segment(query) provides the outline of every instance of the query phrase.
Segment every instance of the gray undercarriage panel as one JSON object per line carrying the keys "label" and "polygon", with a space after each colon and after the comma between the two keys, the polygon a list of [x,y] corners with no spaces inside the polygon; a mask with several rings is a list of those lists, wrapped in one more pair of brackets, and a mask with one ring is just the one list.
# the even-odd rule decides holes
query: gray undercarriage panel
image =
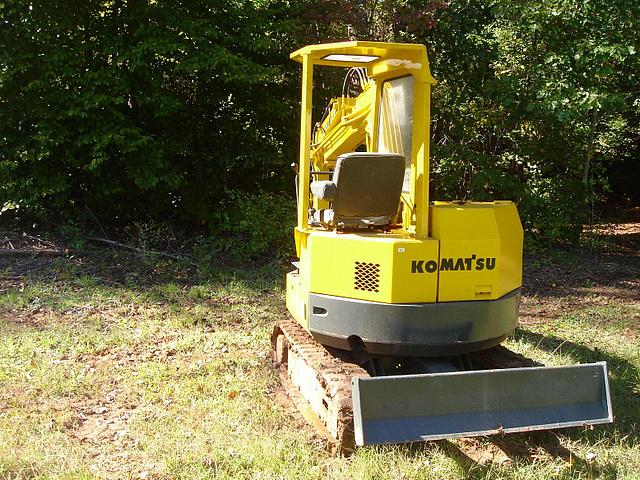
{"label": "gray undercarriage panel", "polygon": [[419,304],[389,304],[316,294],[309,294],[309,330],[319,342],[333,347],[349,350],[354,348],[354,339],[360,339],[369,353],[384,355],[453,355],[486,349],[498,344],[514,331],[517,324],[521,290],[517,289],[496,300],[427,303]]}

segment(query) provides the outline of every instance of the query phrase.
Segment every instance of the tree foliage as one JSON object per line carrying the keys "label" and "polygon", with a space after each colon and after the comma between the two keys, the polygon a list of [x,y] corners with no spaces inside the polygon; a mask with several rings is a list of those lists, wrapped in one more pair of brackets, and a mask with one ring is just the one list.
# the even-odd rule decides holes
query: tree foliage
{"label": "tree foliage", "polygon": [[[394,0],[343,2],[339,0],[313,3],[322,11],[307,10],[317,32],[329,36],[426,43],[432,70],[439,82],[432,92],[432,199],[512,199],[517,201],[528,231],[549,238],[574,239],[591,213],[593,205],[610,192],[609,178],[618,164],[632,165],[630,174],[640,174],[638,157],[640,113],[638,38],[640,23],[640,4],[630,0],[611,2],[604,0],[537,0],[526,2],[484,0],[430,1]],[[344,22],[330,4],[348,13]]]}
{"label": "tree foliage", "polygon": [[283,170],[288,163],[296,82],[289,74],[287,59],[293,44],[287,3],[276,1],[174,1],[116,0],[8,2],[0,6],[3,25],[0,40],[0,56],[3,67],[0,83],[2,143],[0,198],[6,206],[73,210],[84,205],[107,215],[175,215],[189,221],[212,221],[226,189],[282,188]]}
{"label": "tree foliage", "polygon": [[[305,44],[330,40],[363,39],[418,42],[427,44],[433,73],[440,82],[433,91],[432,140],[433,199],[516,199],[528,230],[547,237],[573,238],[596,200],[607,194],[617,165],[624,165],[637,175],[640,132],[639,53],[640,5],[634,0],[538,0],[526,1],[307,0],[299,3],[282,0],[54,0],[0,1],[0,203],[4,210],[72,214],[87,208],[107,220],[168,217],[231,232],[225,205],[245,205],[247,210],[233,215],[261,217],[272,192],[288,191],[292,177],[287,165],[296,160],[298,83],[298,66],[288,60],[289,52]],[[318,77],[318,99],[340,81],[329,75]]]}
{"label": "tree foliage", "polygon": [[529,2],[488,2],[458,1],[439,11],[435,28],[418,39],[432,46],[432,68],[440,81],[434,93],[434,136],[435,182],[437,195],[480,198],[512,198],[519,202],[521,212],[530,230],[549,237],[574,238],[591,211],[590,206],[608,191],[607,168],[631,154],[638,141],[638,115],[640,106],[638,41],[636,33],[640,25],[640,5],[631,1],[609,2],[598,0],[584,2],[538,0]]}

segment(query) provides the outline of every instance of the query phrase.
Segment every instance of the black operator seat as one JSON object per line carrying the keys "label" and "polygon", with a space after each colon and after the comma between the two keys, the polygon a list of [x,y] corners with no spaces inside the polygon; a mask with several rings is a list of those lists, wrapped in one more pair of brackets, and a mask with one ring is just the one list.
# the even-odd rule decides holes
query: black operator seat
{"label": "black operator seat", "polygon": [[388,226],[397,213],[405,172],[405,160],[402,155],[391,153],[353,152],[341,155],[337,159],[332,181],[315,181],[311,183],[312,194],[318,198],[331,201],[331,209],[321,210],[314,213],[314,221],[329,226],[360,228],[375,226]]}

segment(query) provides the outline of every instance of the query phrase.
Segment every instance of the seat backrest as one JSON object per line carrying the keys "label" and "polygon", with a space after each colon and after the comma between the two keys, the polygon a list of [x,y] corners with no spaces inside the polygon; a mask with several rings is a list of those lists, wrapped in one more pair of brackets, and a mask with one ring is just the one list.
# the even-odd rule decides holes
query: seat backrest
{"label": "seat backrest", "polygon": [[351,225],[355,226],[378,225],[388,225],[398,208],[405,170],[405,160],[402,155],[389,153],[354,152],[341,155],[337,158],[333,179],[337,188],[332,204],[334,215],[333,222],[337,225]]}

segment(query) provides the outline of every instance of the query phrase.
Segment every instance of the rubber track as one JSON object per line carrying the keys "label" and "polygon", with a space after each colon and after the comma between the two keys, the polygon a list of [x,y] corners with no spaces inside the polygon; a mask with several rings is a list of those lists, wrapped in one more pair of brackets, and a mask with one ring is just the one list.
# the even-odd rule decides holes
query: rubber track
{"label": "rubber track", "polygon": [[[351,379],[355,377],[367,377],[371,376],[361,367],[333,355],[312,337],[305,329],[292,319],[279,321],[275,326],[271,337],[274,354],[274,359],[279,370],[283,385],[289,397],[307,420],[311,424],[327,437],[334,451],[347,453],[355,449],[355,440],[353,422],[352,390]],[[488,350],[471,354],[471,361],[477,369],[530,367],[541,364],[509,350],[501,345]]]}
{"label": "rubber track", "polygon": [[[272,339],[276,362],[282,374],[286,373],[289,380],[289,388],[293,385],[298,391],[293,395],[289,395],[292,400],[301,399],[300,393],[307,402],[317,417],[320,423],[326,427],[325,433],[335,449],[342,452],[347,452],[353,449],[355,445],[353,426],[352,392],[351,381],[352,377],[368,377],[369,375],[364,369],[357,365],[343,361],[333,356],[293,319],[279,321],[274,327]],[[284,347],[286,353],[279,360],[277,350]],[[278,339],[281,335],[287,340],[285,345],[278,345]],[[304,371],[303,375],[295,373]],[[316,378],[308,378],[313,374]],[[304,367],[301,361],[309,368]]]}

